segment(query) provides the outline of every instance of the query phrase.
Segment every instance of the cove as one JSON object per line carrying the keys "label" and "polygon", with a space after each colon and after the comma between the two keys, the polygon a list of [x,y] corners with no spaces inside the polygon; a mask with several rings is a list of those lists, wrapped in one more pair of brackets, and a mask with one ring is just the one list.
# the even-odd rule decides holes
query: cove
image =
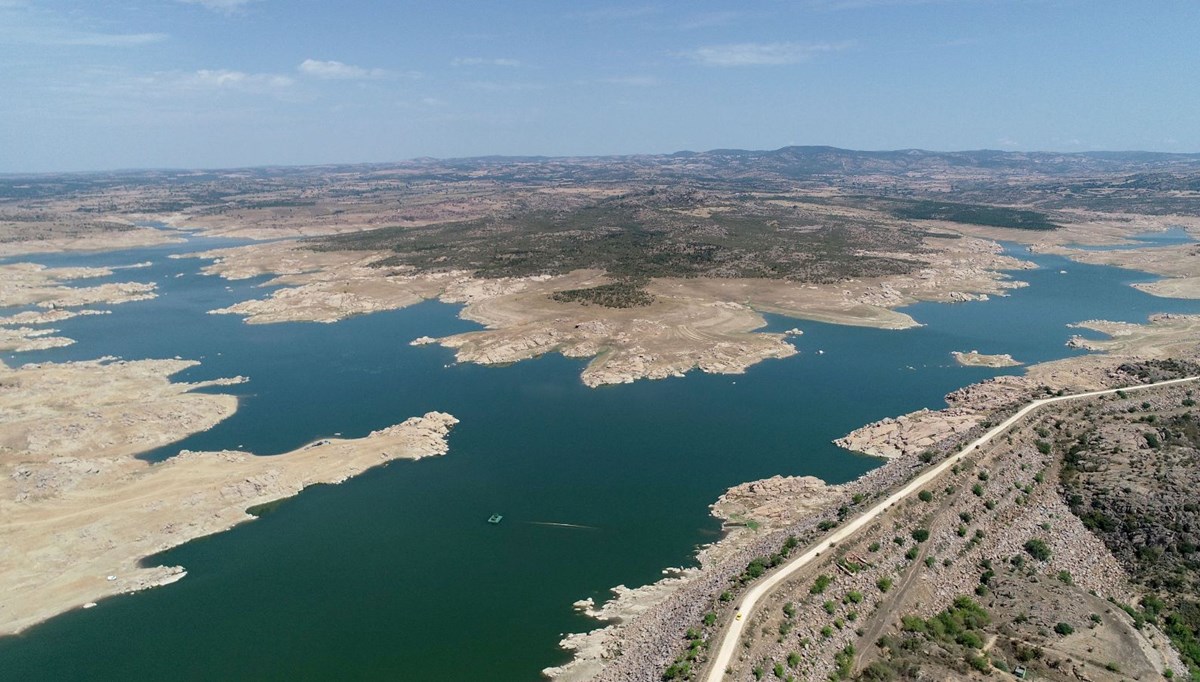
{"label": "cove", "polygon": [[[165,256],[212,246],[203,241],[108,254],[21,258],[53,265],[115,265],[152,261],[148,268],[118,271],[112,279],[158,282],[156,300],[111,306],[112,315],[76,318],[54,325],[79,343],[65,348],[4,357],[9,364],[118,356],[128,359],[177,356],[203,362],[177,378],[195,380],[243,374],[251,381],[224,389],[240,395],[239,413],[209,431],[144,455],[159,460],[182,449],[238,448],[269,456],[336,432],[351,438],[430,410],[444,410],[460,418],[444,457],[379,467],[341,485],[315,487],[278,505],[256,521],[152,557],[147,562],[186,566],[189,575],[174,585],[102,601],[97,608],[70,612],[0,643],[0,677],[25,680],[224,679],[534,680],[541,668],[562,662],[559,634],[598,625],[572,612],[571,603],[585,597],[606,599],[610,585],[653,582],[664,567],[689,563],[696,546],[720,536],[706,509],[729,485],[774,475],[815,475],[834,483],[854,479],[880,462],[839,450],[830,441],[869,421],[926,407],[939,408],[945,393],[996,374],[1022,371],[959,367],[949,352],[976,349],[1034,363],[1070,355],[1068,323],[1096,317],[1142,323],[1153,312],[1200,312],[1200,302],[1151,297],[1127,285],[1154,277],[1008,249],[1042,267],[1012,274],[1032,285],[991,301],[949,305],[922,303],[904,309],[925,326],[901,332],[768,318],[770,330],[802,327],[797,357],[757,364],[742,376],[704,375],[588,390],[578,379],[585,362],[553,355],[503,368],[456,364],[446,348],[407,346],[410,339],[477,328],[457,318],[458,307],[433,302],[330,324],[246,325],[236,316],[207,315],[205,311],[266,293],[256,280],[229,282],[196,273],[204,262]],[[485,522],[496,511],[506,517],[499,527]],[[544,522],[576,524],[587,528],[547,527]]]}

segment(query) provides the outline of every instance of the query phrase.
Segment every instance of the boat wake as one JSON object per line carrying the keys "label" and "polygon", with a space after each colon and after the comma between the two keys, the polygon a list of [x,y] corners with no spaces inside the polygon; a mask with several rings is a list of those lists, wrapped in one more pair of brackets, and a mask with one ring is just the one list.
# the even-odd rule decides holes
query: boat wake
{"label": "boat wake", "polygon": [[567,523],[531,521],[527,524],[534,525],[579,529],[590,530],[599,530],[599,528],[591,526]]}

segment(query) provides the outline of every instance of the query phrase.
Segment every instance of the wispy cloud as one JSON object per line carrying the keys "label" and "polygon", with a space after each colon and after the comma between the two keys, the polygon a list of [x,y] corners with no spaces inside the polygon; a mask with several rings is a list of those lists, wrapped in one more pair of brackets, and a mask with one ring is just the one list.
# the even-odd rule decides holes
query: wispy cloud
{"label": "wispy cloud", "polygon": [[389,75],[388,71],[376,68],[370,69],[337,61],[330,60],[326,61],[311,59],[305,59],[297,68],[304,75],[327,80],[361,80],[383,78]]}
{"label": "wispy cloud", "polygon": [[471,89],[484,92],[515,92],[539,90],[545,89],[545,85],[537,83],[522,82],[477,81],[466,84]]}
{"label": "wispy cloud", "polygon": [[491,58],[469,57],[459,57],[451,60],[451,65],[456,67],[465,66],[488,66],[511,67],[519,67],[523,65],[520,60],[509,58]]}
{"label": "wispy cloud", "polygon": [[261,73],[257,74],[231,70],[213,70],[203,69],[196,72],[187,79],[202,87],[230,89],[248,92],[272,92],[291,87],[296,82],[291,77],[278,74]]}
{"label": "wispy cloud", "polygon": [[853,46],[853,42],[823,43],[807,43],[781,42],[779,43],[744,43],[707,46],[676,53],[676,55],[706,66],[724,67],[797,64],[808,61],[818,54],[842,51]]}
{"label": "wispy cloud", "polygon": [[590,21],[614,21],[634,19],[661,14],[663,10],[659,6],[646,5],[648,6],[625,7],[617,6],[603,7],[583,12],[578,15]]}
{"label": "wispy cloud", "polygon": [[56,32],[37,36],[29,36],[29,42],[36,44],[58,46],[126,47],[143,45],[165,41],[169,37],[164,33],[104,33],[82,32]]}
{"label": "wispy cloud", "polygon": [[812,8],[827,10],[845,10],[862,9],[895,6],[913,6],[933,4],[941,4],[956,0],[808,0],[807,4]]}
{"label": "wispy cloud", "polygon": [[634,75],[630,76],[618,76],[603,78],[599,79],[599,82],[608,84],[635,87],[651,87],[659,85],[659,81],[656,77],[647,75]]}
{"label": "wispy cloud", "polygon": [[228,14],[233,14],[243,10],[245,6],[258,0],[177,0],[182,3],[198,5],[210,10]]}
{"label": "wispy cloud", "polygon": [[686,19],[680,23],[679,28],[683,30],[693,30],[727,25],[741,16],[741,12],[731,11],[714,11],[696,14]]}
{"label": "wispy cloud", "polygon": [[156,32],[108,32],[95,30],[94,27],[81,25],[76,21],[70,21],[67,16],[18,0],[0,0],[0,44],[32,45],[56,47],[80,46],[87,47],[129,47],[161,42],[167,40],[167,34]]}
{"label": "wispy cloud", "polygon": [[163,93],[183,94],[219,91],[224,91],[254,94],[282,94],[295,86],[295,80],[289,76],[269,73],[249,73],[241,71],[224,69],[202,69],[192,72],[160,72],[136,79],[142,86]]}

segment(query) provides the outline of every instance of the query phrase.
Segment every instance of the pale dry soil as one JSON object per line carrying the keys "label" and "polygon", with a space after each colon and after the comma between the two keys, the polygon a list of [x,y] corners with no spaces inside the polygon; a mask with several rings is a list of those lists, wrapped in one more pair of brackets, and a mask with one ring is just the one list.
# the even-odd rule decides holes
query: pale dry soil
{"label": "pale dry soil", "polygon": [[99,304],[116,304],[155,298],[156,283],[128,282],[110,282],[92,286],[73,287],[68,284],[75,280],[113,275],[113,269],[79,267],[51,268],[31,263],[0,264],[0,309],[26,307],[31,309],[0,316],[0,352],[26,352],[66,346],[75,343],[73,339],[55,335],[57,330],[42,326],[81,315],[103,314],[107,311],[83,308]]}
{"label": "pale dry soil", "polygon": [[921,300],[953,302],[985,299],[1021,285],[1000,271],[1023,269],[1031,265],[1002,255],[997,244],[983,240],[930,238],[928,245],[938,253],[932,265],[907,275],[818,285],[759,279],[654,279],[646,286],[655,301],[649,306],[623,309],[554,301],[550,296],[557,291],[595,286],[610,281],[603,272],[582,270],[563,275],[483,280],[464,272],[423,273],[369,266],[387,254],[367,252],[313,252],[291,243],[262,244],[197,254],[216,260],[203,271],[234,280],[274,273],[267,285],[282,287],[263,299],[247,301],[213,312],[245,315],[248,323],[303,321],[331,322],[357,314],[400,308],[431,298],[465,305],[461,317],[482,323],[488,329],[438,339],[418,338],[417,343],[435,342],[455,350],[458,361],[504,365],[555,351],[569,357],[592,357],[581,378],[590,386],[678,376],[694,369],[715,373],[738,373],[763,360],[790,356],[796,352],[783,335],[755,331],[765,325],[761,311],[819,321],[894,329],[915,326],[914,319],[893,309]]}
{"label": "pale dry soil", "polygon": [[0,634],[12,634],[63,611],[92,604],[105,597],[171,582],[184,576],[183,567],[143,567],[138,563],[145,557],[251,519],[246,509],[293,495],[312,484],[338,482],[393,459],[413,459],[446,453],[448,432],[457,419],[435,411],[356,439],[325,439],[280,456],[260,457],[241,451],[185,452],[153,465],[135,455],[210,428],[236,411],[237,398],[226,394],[196,393],[197,388],[241,382],[242,377],[191,384],[170,382],[170,376],[197,363],[180,360],[104,360],[0,368]]}
{"label": "pale dry soil", "polygon": [[84,221],[66,212],[35,222],[5,220],[5,216],[0,213],[0,257],[40,253],[91,251],[112,251],[183,242],[182,237],[157,229],[133,226],[131,221],[121,218],[109,218],[93,221]]}

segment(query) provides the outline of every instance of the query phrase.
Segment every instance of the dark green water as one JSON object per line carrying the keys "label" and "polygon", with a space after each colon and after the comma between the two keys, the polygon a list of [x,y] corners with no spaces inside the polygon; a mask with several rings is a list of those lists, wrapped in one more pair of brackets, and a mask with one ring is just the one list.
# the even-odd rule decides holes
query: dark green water
{"label": "dark green water", "polygon": [[[79,318],[55,325],[80,342],[68,348],[6,357],[9,363],[118,355],[128,359],[180,356],[204,361],[180,377],[189,380],[244,374],[252,381],[230,389],[242,397],[238,414],[215,428],[147,456],[161,458],[181,449],[242,448],[270,455],[336,432],[351,438],[436,408],[460,417],[446,457],[390,464],[340,485],[311,488],[251,524],[171,550],[149,562],[184,565],[188,578],[168,587],[103,601],[97,608],[68,613],[0,643],[0,680],[229,679],[534,680],[541,668],[564,660],[556,646],[561,633],[595,626],[572,612],[571,602],[584,597],[605,598],[610,585],[652,582],[663,567],[688,563],[696,546],[718,536],[706,506],[732,484],[776,474],[811,474],[836,483],[859,476],[878,462],[838,450],[829,441],[871,420],[924,407],[940,408],[944,393],[1003,371],[956,366],[949,351],[1007,352],[1028,363],[1066,356],[1067,323],[1096,317],[1139,322],[1152,312],[1200,312],[1200,302],[1153,298],[1127,286],[1150,277],[1038,255],[1039,270],[1017,274],[1033,285],[989,302],[953,305],[919,304],[906,310],[926,326],[898,333],[771,318],[771,328],[803,327],[795,358],[762,363],[741,376],[690,375],[686,378],[588,390],[578,379],[584,362],[553,356],[502,368],[454,365],[447,349],[407,346],[411,338],[473,329],[452,306],[432,303],[332,324],[243,325],[237,317],[205,315],[205,311],[264,292],[195,273],[201,263],[164,257],[197,244],[100,255],[40,257],[39,263],[108,265],[153,260],[153,267],[118,273],[117,278],[159,282],[158,300],[113,306],[113,315]],[[592,529],[548,527],[535,522],[579,523]],[[500,527],[485,523],[494,511],[506,515]]]}

